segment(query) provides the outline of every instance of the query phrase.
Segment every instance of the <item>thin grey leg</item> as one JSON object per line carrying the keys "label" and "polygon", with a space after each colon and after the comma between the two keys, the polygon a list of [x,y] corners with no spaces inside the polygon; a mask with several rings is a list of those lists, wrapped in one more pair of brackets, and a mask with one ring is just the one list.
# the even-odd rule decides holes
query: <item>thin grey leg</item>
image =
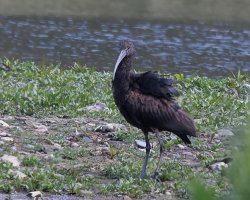
{"label": "thin grey leg", "polygon": [[148,137],[148,132],[144,132],[146,145],[146,154],[145,156],[143,165],[141,173],[141,178],[143,179],[146,175],[146,169],[147,165],[150,152],[150,145]]}
{"label": "thin grey leg", "polygon": [[158,132],[155,133],[155,134],[159,143],[160,147],[160,154],[156,168],[154,173],[153,178],[158,180],[159,171],[162,158],[162,155],[164,151],[164,146],[162,141]]}

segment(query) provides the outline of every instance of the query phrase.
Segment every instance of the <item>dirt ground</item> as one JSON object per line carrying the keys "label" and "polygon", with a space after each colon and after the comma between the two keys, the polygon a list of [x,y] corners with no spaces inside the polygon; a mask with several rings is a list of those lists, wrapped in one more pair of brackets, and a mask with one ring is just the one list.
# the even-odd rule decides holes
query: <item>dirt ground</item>
{"label": "dirt ground", "polygon": [[[112,145],[116,149],[134,148],[139,151],[143,151],[135,146],[134,142],[129,143],[117,140],[112,135],[112,130],[107,130],[101,127],[109,123],[104,120],[94,119],[85,117],[73,118],[56,117],[36,118],[28,116],[0,116],[0,119],[7,124],[0,124],[0,133],[6,133],[6,135],[2,134],[1,138],[5,137],[13,138],[8,141],[3,139],[1,145],[3,146],[1,154],[11,154],[16,152],[20,155],[36,154],[36,156],[46,159],[50,153],[68,147],[75,149],[84,146],[91,155],[86,155],[82,158],[71,158],[78,160],[72,167],[72,162],[67,162],[57,163],[57,167],[68,169],[73,168],[77,170],[83,168],[86,170],[79,172],[83,175],[91,176],[97,179],[99,184],[107,184],[113,181],[103,175],[103,169],[109,164],[117,164],[111,157],[108,145]],[[168,160],[177,159],[181,161],[183,165],[191,166],[195,171],[209,172],[211,169],[203,164],[202,156],[208,158],[214,162],[217,162],[214,155],[218,152],[225,151],[224,147],[221,145],[223,137],[215,136],[212,141],[210,135],[199,133],[199,137],[192,148],[181,143],[172,145],[164,154],[163,162]],[[43,200],[76,200],[81,199],[106,200],[118,200],[122,199],[126,200],[135,199],[125,195],[110,195],[106,196],[96,193],[96,191],[90,191],[90,194],[84,194],[80,197],[65,194],[61,195],[48,193],[43,193]],[[1,193],[0,199],[17,200],[30,199],[26,193],[15,193],[7,194]],[[163,195],[149,195],[139,199],[177,199],[171,190],[169,196]],[[34,148],[38,143],[42,148],[40,151],[34,150]],[[152,141],[153,146],[157,146],[156,140]],[[87,166],[81,166],[81,163],[88,163]],[[158,148],[153,148],[153,151],[158,151]],[[128,130],[125,126],[120,129]]]}

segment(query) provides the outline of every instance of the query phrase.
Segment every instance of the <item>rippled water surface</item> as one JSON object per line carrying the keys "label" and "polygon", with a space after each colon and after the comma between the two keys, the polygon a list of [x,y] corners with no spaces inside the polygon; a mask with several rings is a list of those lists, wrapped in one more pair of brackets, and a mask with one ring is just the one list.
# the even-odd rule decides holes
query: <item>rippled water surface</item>
{"label": "rippled water surface", "polygon": [[137,51],[135,65],[136,70],[159,70],[171,72],[182,72],[189,75],[196,73],[210,76],[224,75],[231,72],[235,72],[239,69],[245,72],[250,72],[250,26],[233,24],[192,22],[187,23],[168,21],[118,21],[114,20],[82,19],[66,18],[68,19],[56,18],[9,17],[0,17],[0,57],[17,58],[21,60],[33,60],[38,63],[60,63],[64,66],[70,65],[75,62],[94,67],[100,70],[112,71],[119,52],[119,41],[125,39],[130,39],[134,41]]}

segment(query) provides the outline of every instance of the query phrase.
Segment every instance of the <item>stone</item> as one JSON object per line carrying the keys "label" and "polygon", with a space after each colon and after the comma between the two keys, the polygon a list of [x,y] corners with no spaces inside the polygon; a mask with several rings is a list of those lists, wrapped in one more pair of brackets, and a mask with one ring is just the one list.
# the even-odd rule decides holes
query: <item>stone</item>
{"label": "stone", "polygon": [[35,129],[36,127],[36,132],[43,133],[47,133],[48,132],[48,128],[44,125],[40,124],[38,125],[34,125]]}
{"label": "stone", "polygon": [[96,103],[92,105],[88,106],[85,107],[85,111],[86,110],[89,112],[98,112],[106,110],[108,110],[108,107],[106,106],[107,105],[98,101],[96,101]]}
{"label": "stone", "polygon": [[6,132],[0,132],[0,137],[10,137],[11,135]]}
{"label": "stone", "polygon": [[25,123],[29,126],[31,126],[35,128],[35,132],[37,133],[44,134],[48,133],[48,129],[47,126],[44,125],[40,123],[36,122],[32,120],[26,120]]}
{"label": "stone", "polygon": [[26,195],[29,197],[36,199],[38,199],[38,197],[42,197],[44,195],[39,191],[32,191],[34,192],[30,192]]}
{"label": "stone", "polygon": [[108,123],[103,125],[98,126],[95,130],[96,132],[100,132],[104,133],[111,132],[118,130],[120,130],[124,128],[125,128],[125,126],[121,124],[112,123]]}
{"label": "stone", "polygon": [[229,129],[219,129],[217,132],[218,135],[221,136],[232,136],[235,134]]}
{"label": "stone", "polygon": [[83,137],[82,141],[83,139],[83,142],[88,143],[92,143],[93,141],[91,138],[87,137]]}
{"label": "stone", "polygon": [[228,168],[228,164],[227,164],[224,162],[216,162],[218,163],[214,163],[209,166],[210,169],[215,170],[221,171],[222,170],[226,168]]}
{"label": "stone", "polygon": [[250,84],[245,83],[244,85],[243,83],[243,86],[249,89],[250,89]]}
{"label": "stone", "polygon": [[123,198],[123,200],[132,200],[129,196],[125,195]]}
{"label": "stone", "polygon": [[11,137],[1,137],[1,140],[7,142],[11,142],[15,140]]}
{"label": "stone", "polygon": [[20,162],[17,157],[5,154],[1,157],[1,160],[5,162],[8,162],[13,163],[11,164],[15,167],[19,167],[20,166]]}
{"label": "stone", "polygon": [[8,128],[11,126],[2,120],[0,120],[0,126]]}
{"label": "stone", "polygon": [[181,144],[177,144],[177,146],[181,149],[185,149],[185,146]]}
{"label": "stone", "polygon": [[92,191],[88,190],[82,190],[80,191],[83,196],[93,196],[94,194]]}
{"label": "stone", "polygon": [[135,143],[137,147],[142,148],[146,148],[146,142],[141,140],[135,140]]}
{"label": "stone", "polygon": [[53,149],[56,150],[60,150],[64,148],[60,145],[61,144],[56,143],[53,144]]}
{"label": "stone", "polygon": [[34,150],[35,149],[34,145],[28,144],[24,146],[29,150]]}
{"label": "stone", "polygon": [[69,145],[74,148],[80,147],[79,146],[79,144],[75,142],[73,142]]}
{"label": "stone", "polygon": [[76,137],[80,137],[84,135],[85,133],[84,132],[80,132],[76,129],[74,133],[74,134]]}
{"label": "stone", "polygon": [[28,176],[22,172],[17,170],[18,171],[13,171],[13,174],[20,179],[26,178]]}

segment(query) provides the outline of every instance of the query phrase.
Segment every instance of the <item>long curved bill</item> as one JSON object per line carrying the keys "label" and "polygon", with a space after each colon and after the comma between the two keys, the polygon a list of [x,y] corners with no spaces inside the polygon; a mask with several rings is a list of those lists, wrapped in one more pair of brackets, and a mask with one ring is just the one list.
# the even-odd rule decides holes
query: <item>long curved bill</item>
{"label": "long curved bill", "polygon": [[116,71],[121,61],[125,58],[126,54],[126,50],[122,50],[116,62],[115,68],[114,68],[112,80],[114,80]]}

